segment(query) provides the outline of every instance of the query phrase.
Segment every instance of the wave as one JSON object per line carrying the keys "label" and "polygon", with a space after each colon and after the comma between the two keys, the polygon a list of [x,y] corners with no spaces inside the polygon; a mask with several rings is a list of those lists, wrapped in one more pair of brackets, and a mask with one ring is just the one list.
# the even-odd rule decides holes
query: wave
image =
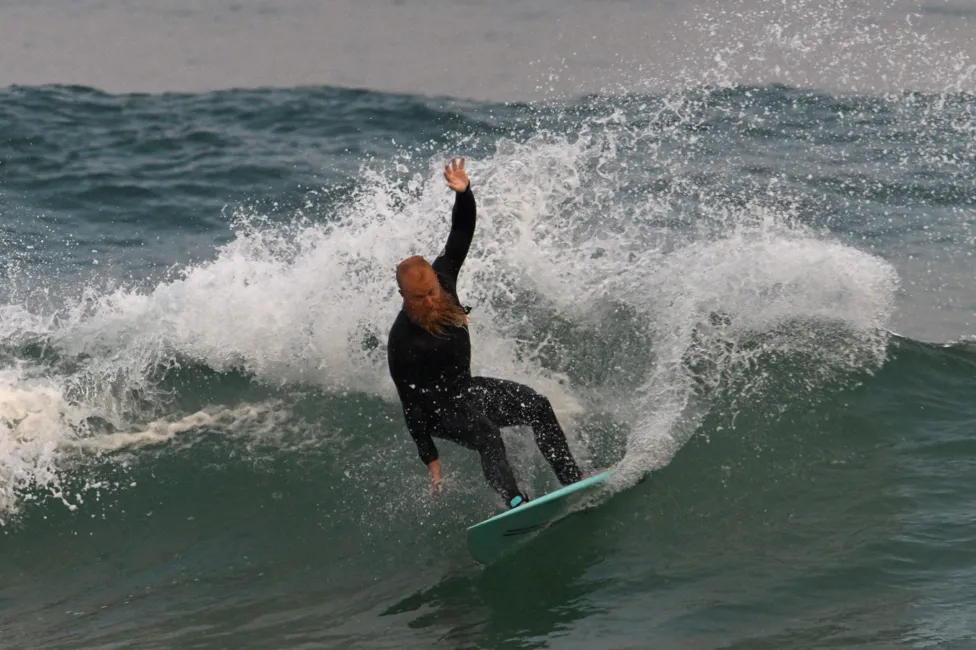
{"label": "wave", "polygon": [[[143,108],[146,129],[160,128],[153,116],[165,107],[204,111],[213,117],[214,145],[259,117],[253,100],[271,112],[333,110],[340,125],[368,104],[390,117],[373,135],[412,133],[413,120],[440,124],[434,138],[406,134],[390,155],[358,158],[352,184],[306,192],[277,208],[245,203],[226,214],[207,258],[185,261],[153,281],[86,283],[62,296],[39,290],[11,294],[0,316],[6,371],[0,513],[16,514],[25,494],[58,487],[74,471],[78,451],[124,457],[208,430],[236,441],[284,430],[290,445],[312,444],[315,418],[290,415],[297,404],[322,421],[342,421],[343,439],[362,440],[379,421],[391,437],[374,454],[402,454],[402,427],[383,352],[386,330],[399,307],[391,272],[398,260],[412,254],[437,255],[446,234],[451,198],[438,178],[445,152],[466,151],[481,215],[476,240],[458,288],[473,310],[474,371],[524,381],[549,396],[586,463],[621,462],[620,488],[647,471],[662,468],[714,412],[733,419],[737,409],[775,399],[785,407],[817,400],[845,379],[884,368],[892,350],[888,331],[900,280],[893,264],[840,234],[849,223],[843,210],[820,211],[785,172],[741,174],[751,158],[739,139],[743,128],[766,143],[836,137],[816,116],[852,112],[865,129],[901,128],[915,111],[938,116],[938,98],[897,103],[828,96],[790,89],[741,87],[658,96],[597,97],[564,106],[469,106],[332,89],[134,98],[107,96],[70,89],[23,91],[34,101],[67,101],[57,93],[105,104],[106,120],[130,99]],[[23,264],[12,271],[35,287],[39,272]],[[313,124],[295,116],[288,137],[301,137]],[[929,120],[925,127],[939,134],[947,120]],[[193,133],[178,137],[192,154]],[[161,159],[179,169],[177,153]]]}

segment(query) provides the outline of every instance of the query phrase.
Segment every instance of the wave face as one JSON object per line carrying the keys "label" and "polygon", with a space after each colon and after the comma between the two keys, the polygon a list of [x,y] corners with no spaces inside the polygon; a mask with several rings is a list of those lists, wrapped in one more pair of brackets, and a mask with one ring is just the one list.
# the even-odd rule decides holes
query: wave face
{"label": "wave face", "polygon": [[[975,530],[967,521],[969,431],[975,416],[971,270],[973,173],[973,98],[965,94],[834,95],[786,86],[738,86],[605,95],[541,104],[493,104],[325,88],[158,95],[110,95],[77,86],[4,90],[0,134],[6,262],[0,319],[0,605],[6,647],[276,647],[524,647],[594,642],[598,647],[802,645],[809,638],[843,647],[902,647],[964,638],[970,605]],[[448,491],[432,503],[386,370],[385,336],[399,307],[392,270],[408,254],[437,255],[448,232],[451,199],[440,176],[445,158],[466,155],[479,208],[478,231],[458,288],[472,312],[473,371],[525,382],[549,396],[584,466],[621,466],[600,507],[566,523],[509,561],[482,571],[466,555],[463,529],[498,509],[472,453],[443,444]],[[557,485],[525,430],[504,432],[519,479],[536,495]]]}

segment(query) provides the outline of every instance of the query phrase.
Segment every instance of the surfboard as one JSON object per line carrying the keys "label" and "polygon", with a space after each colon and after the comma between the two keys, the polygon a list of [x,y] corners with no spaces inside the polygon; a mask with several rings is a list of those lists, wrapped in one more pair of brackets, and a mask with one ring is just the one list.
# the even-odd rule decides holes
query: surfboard
{"label": "surfboard", "polygon": [[584,495],[605,483],[615,470],[608,469],[530,501],[525,504],[501,513],[467,528],[467,542],[469,551],[476,561],[486,564],[496,561],[544,529],[571,514]]}

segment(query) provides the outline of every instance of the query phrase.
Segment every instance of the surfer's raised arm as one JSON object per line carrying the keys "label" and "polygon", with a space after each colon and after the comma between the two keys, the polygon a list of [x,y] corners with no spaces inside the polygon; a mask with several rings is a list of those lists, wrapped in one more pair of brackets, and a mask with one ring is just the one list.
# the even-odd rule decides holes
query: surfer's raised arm
{"label": "surfer's raised arm", "polygon": [[445,165],[444,175],[449,187],[456,192],[452,215],[451,228],[443,254],[434,261],[433,266],[436,271],[447,275],[456,282],[461,267],[468,253],[474,234],[476,223],[476,203],[465,168],[465,160],[462,156],[459,164],[456,158],[452,158],[450,164]]}

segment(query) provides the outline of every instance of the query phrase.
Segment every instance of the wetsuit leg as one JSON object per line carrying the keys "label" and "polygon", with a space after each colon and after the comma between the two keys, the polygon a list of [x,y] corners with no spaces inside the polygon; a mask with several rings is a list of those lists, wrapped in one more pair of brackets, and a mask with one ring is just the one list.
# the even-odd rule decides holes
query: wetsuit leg
{"label": "wetsuit leg", "polygon": [[442,418],[435,430],[435,436],[450,440],[467,448],[478,451],[486,481],[508,504],[516,495],[527,498],[518,488],[513,472],[509,463],[500,430],[489,418],[463,402],[450,409],[450,413]]}
{"label": "wetsuit leg", "polygon": [[498,427],[519,426],[532,426],[536,444],[562,484],[566,485],[581,480],[582,474],[571,453],[563,431],[548,399],[530,387],[510,381],[486,377],[473,377],[466,394],[473,408],[483,413]]}

